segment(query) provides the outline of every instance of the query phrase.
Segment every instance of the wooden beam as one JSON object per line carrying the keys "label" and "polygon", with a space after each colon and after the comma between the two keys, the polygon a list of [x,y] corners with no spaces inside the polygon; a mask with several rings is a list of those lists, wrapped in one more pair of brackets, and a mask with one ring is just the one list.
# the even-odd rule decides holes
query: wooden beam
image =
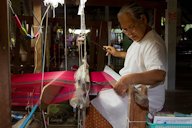
{"label": "wooden beam", "polygon": [[8,5],[7,0],[2,0],[0,5],[0,9],[1,7],[2,11],[0,11],[0,49],[0,127],[3,128],[11,128],[11,109],[10,88],[10,57],[9,42],[9,24],[8,9]]}
{"label": "wooden beam", "polygon": [[151,9],[158,8],[159,8],[163,10],[167,8],[167,4],[165,0],[137,0],[138,3],[145,8]]}
{"label": "wooden beam", "polygon": [[[120,7],[129,3],[135,0],[119,0],[118,1],[117,3],[117,0],[88,0],[86,4],[86,6],[105,6],[116,7]],[[166,8],[166,1],[164,0],[136,0],[139,3],[144,7],[147,8],[157,8],[161,7],[162,8]],[[67,4],[71,4],[73,5],[79,2],[74,2],[74,0],[67,0],[66,2]]]}

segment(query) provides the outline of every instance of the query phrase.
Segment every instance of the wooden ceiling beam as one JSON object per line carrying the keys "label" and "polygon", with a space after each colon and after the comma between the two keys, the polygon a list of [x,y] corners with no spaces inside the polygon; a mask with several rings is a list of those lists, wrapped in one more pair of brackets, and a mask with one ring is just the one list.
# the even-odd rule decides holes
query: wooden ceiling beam
{"label": "wooden ceiling beam", "polygon": [[[86,6],[105,6],[116,7],[120,7],[129,3],[134,0],[118,0],[118,3],[117,0],[88,0],[86,4]],[[138,0],[136,1],[144,7],[147,8],[162,8],[162,9],[164,8],[165,9],[167,5],[165,0]],[[70,0],[66,1],[67,4],[71,4],[74,5],[78,3],[77,0]]]}

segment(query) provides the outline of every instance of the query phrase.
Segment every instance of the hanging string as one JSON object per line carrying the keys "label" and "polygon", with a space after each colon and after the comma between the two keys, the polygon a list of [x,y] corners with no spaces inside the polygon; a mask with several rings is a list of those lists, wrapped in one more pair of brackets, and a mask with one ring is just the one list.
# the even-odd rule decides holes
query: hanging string
{"label": "hanging string", "polygon": [[80,44],[78,44],[78,48],[79,56],[79,67],[81,64],[82,56],[81,55],[82,51],[81,53],[81,48]]}
{"label": "hanging string", "polygon": [[84,36],[85,40],[84,38],[84,44],[83,42],[84,46],[84,57],[86,63],[87,61],[87,52],[86,45],[87,47],[86,40],[86,31],[85,33],[86,29],[85,22],[85,18],[84,9],[81,11],[83,11],[81,15],[81,28],[82,32],[85,37]]}
{"label": "hanging string", "polygon": [[[48,11],[50,7],[51,6],[48,6],[46,11],[45,12],[41,21],[41,23],[40,27],[42,26],[44,18],[46,17],[44,16],[47,16],[46,19],[46,24],[45,29],[46,27],[45,32],[45,38],[43,52],[43,56],[42,63],[43,61],[42,66],[42,77],[41,81],[42,79],[41,84],[41,95],[39,99],[32,109],[28,116],[26,118],[23,123],[20,127],[21,128],[25,128],[25,127],[29,121],[30,120],[37,109],[40,103],[44,89],[43,90],[44,76],[45,60],[46,43],[47,41],[46,42],[47,38],[47,34],[48,22]],[[42,110],[43,119],[45,128],[47,128],[45,118],[44,113]],[[40,37],[41,36],[39,36],[36,42],[37,43]]]}
{"label": "hanging string", "polygon": [[44,1],[46,6],[48,6],[42,18],[40,25],[41,27],[43,25],[43,21],[46,15],[46,20],[45,33],[45,37],[43,43],[44,41],[43,50],[43,54],[42,63],[43,61],[42,66],[42,77],[41,81],[42,79],[41,84],[41,93],[40,100],[41,100],[44,90],[44,89],[48,87],[50,85],[46,85],[44,88],[44,77],[45,63],[46,48],[47,44],[46,46],[47,42],[47,38],[48,24],[48,12],[51,6],[52,7],[53,7],[54,10],[56,6],[57,7],[59,5],[55,6],[47,1]]}
{"label": "hanging string", "polygon": [[79,53],[80,51],[79,55],[80,61],[79,66],[81,66],[83,62],[82,63],[83,57],[83,43],[81,43],[80,45],[80,49]]}
{"label": "hanging string", "polygon": [[[39,30],[37,30],[41,33],[38,37],[35,43],[35,53],[37,53],[37,50],[36,45],[38,44],[40,37],[42,34],[43,22],[45,17],[48,12],[49,8],[50,10],[50,5],[49,5],[46,10],[42,18],[40,23]],[[37,54],[34,55],[36,55],[35,58],[35,63],[36,61],[34,71],[35,73],[37,66],[36,68],[37,64],[37,60],[36,62],[37,58]]]}
{"label": "hanging string", "polygon": [[[43,47],[43,53],[42,68],[42,74],[41,89],[41,96],[43,93],[44,80],[44,76],[45,64],[45,59],[46,53],[47,39],[48,24],[48,11],[50,7],[49,5],[46,14],[45,12],[46,16],[46,20],[45,31],[45,35]],[[47,128],[46,121],[43,109],[41,112],[43,117],[44,127]]]}
{"label": "hanging string", "polygon": [[46,47],[47,41],[47,36],[48,24],[48,11],[50,6],[49,5],[47,11],[46,9],[47,12],[45,12],[46,16],[46,21],[45,32],[45,36],[43,46],[43,52],[42,65],[42,78],[41,81],[42,79],[41,84],[41,91],[43,89],[44,77],[45,63]]}
{"label": "hanging string", "polygon": [[[39,27],[39,31],[41,32],[42,37],[43,37],[42,30],[43,21],[46,15],[46,20],[45,33],[45,37],[43,42],[43,38],[42,39],[42,41],[43,43],[44,41],[43,50],[42,66],[42,77],[41,81],[42,79],[41,84],[41,94],[39,99],[35,105],[32,109],[32,110],[25,120],[24,121],[22,125],[21,124],[20,128],[25,128],[25,127],[29,121],[32,117],[34,113],[38,107],[41,102],[43,93],[46,87],[50,86],[48,85],[47,84],[44,88],[44,76],[45,62],[46,46],[47,41],[47,37],[48,21],[48,11],[51,5],[49,4],[43,16]],[[43,109],[42,111],[44,126],[46,128],[47,128],[46,122],[44,114],[44,113]],[[40,37],[39,35],[38,38],[35,44],[36,46]],[[19,26],[21,25],[19,21],[20,20],[16,20],[19,22],[17,22]],[[35,48],[35,52],[37,51]],[[12,11],[13,13],[15,12],[13,11]],[[11,10],[13,10],[12,8]],[[18,18],[17,16],[16,18]],[[36,70],[36,67],[35,68]]]}
{"label": "hanging string", "polygon": [[35,16],[34,12],[32,12],[33,16],[39,25],[40,25],[40,23],[36,16]]}
{"label": "hanging string", "polygon": [[70,101],[71,106],[78,109],[78,128],[82,128],[85,126],[86,108],[89,104],[89,99],[90,81],[89,72],[88,68],[87,59],[86,38],[85,16],[84,12],[85,2],[88,0],[80,0],[80,4],[79,8],[78,15],[80,15],[81,28],[81,32],[77,40],[77,41],[79,48],[79,67],[74,76],[75,78],[75,86],[76,88],[75,95]]}
{"label": "hanging string", "polygon": [[14,15],[15,13],[12,7],[12,2],[9,0],[8,3],[11,10]]}
{"label": "hanging string", "polygon": [[28,34],[27,30],[23,27],[22,26],[21,22],[16,14],[13,9],[11,1],[9,0],[8,3],[11,11],[14,17],[16,24],[16,25],[19,29],[22,34],[26,36],[27,39],[33,39],[38,37],[39,35],[39,31],[33,36],[29,34]]}
{"label": "hanging string", "polygon": [[[80,36],[83,36],[84,38],[83,43],[80,45],[82,49],[84,49],[84,55],[82,51],[83,51],[83,50],[79,52],[82,53],[80,55],[82,56],[80,57],[82,61],[83,58],[86,64],[87,60],[87,55],[86,44],[87,46],[86,41],[86,31],[85,18],[84,7],[85,9],[85,4],[87,0],[80,0],[80,4],[79,8],[78,15],[80,15],[80,20],[81,28],[81,32]],[[84,44],[84,48],[83,47]]]}

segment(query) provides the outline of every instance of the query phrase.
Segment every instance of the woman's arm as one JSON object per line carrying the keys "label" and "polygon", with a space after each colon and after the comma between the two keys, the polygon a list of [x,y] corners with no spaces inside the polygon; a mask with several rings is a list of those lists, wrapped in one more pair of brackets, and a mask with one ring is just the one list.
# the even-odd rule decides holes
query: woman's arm
{"label": "woman's arm", "polygon": [[165,71],[156,69],[154,70],[147,71],[140,73],[136,73],[128,74],[122,77],[116,84],[114,88],[116,92],[120,95],[124,95],[126,92],[129,86],[130,85],[134,85],[138,84],[147,85],[156,86],[157,83],[164,81],[166,73]]}
{"label": "woman's arm", "polygon": [[109,55],[110,54],[114,56],[115,57],[125,58],[126,56],[126,52],[117,51],[114,47],[110,46],[104,46],[102,47],[106,50],[107,54],[105,55]]}

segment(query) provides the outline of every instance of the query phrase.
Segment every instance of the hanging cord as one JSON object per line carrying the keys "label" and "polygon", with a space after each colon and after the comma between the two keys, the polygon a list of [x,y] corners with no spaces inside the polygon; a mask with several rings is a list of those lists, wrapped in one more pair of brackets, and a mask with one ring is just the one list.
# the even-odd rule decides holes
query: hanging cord
{"label": "hanging cord", "polygon": [[[45,35],[43,47],[43,58],[42,63],[43,61],[42,66],[42,74],[41,89],[41,95],[43,92],[44,78],[45,63],[46,50],[47,42],[47,38],[48,24],[48,11],[47,9],[46,18],[46,22],[45,31]],[[42,112],[41,110],[43,118],[44,126],[46,128],[47,128],[46,121],[43,109]]]}
{"label": "hanging cord", "polygon": [[12,7],[12,2],[9,0],[8,3],[11,10],[14,15],[15,13]]}
{"label": "hanging cord", "polygon": [[32,14],[35,19],[40,26],[40,22],[35,15],[33,11]]}
{"label": "hanging cord", "polygon": [[[41,96],[40,97],[40,98],[37,102],[32,109],[30,113],[24,121],[22,125],[21,124],[20,128],[25,128],[25,127],[29,121],[32,117],[39,105],[41,100]],[[43,64],[42,69],[42,74],[41,89],[41,95],[42,95],[44,89],[43,88],[44,74],[45,60],[45,52],[46,44],[46,40],[45,38],[44,46],[43,61],[42,60]],[[45,12],[41,21],[40,30],[43,23],[43,21],[46,15],[47,15],[46,22],[45,37],[46,38],[48,37],[46,36],[47,34],[48,20],[48,11],[50,7],[51,6],[48,6],[46,11]],[[47,128],[45,118],[44,113],[42,110],[43,119],[45,128]],[[36,42],[36,45],[38,41],[40,37],[40,36],[39,36]],[[36,52],[36,49],[35,50]]]}
{"label": "hanging cord", "polygon": [[39,35],[39,31],[37,31],[37,33],[33,36],[29,34],[28,34],[27,30],[23,27],[22,26],[21,22],[16,14],[13,9],[11,1],[9,0],[8,3],[11,11],[14,16],[15,21],[17,26],[22,34],[24,35],[29,39],[33,39],[38,37]]}
{"label": "hanging cord", "polygon": [[45,58],[46,52],[47,38],[48,24],[48,13],[46,13],[46,20],[45,33],[45,37],[43,43],[44,41],[43,46],[43,52],[42,65],[42,76],[41,87],[41,91],[43,88],[44,81],[44,77],[45,63]]}
{"label": "hanging cord", "polygon": [[[66,3],[65,5],[64,3],[64,32],[65,33],[64,36],[65,36],[64,39],[65,43],[64,41],[65,47],[64,51],[65,55],[65,70],[68,70],[68,65],[67,52],[67,30],[66,21],[67,23],[66,17],[67,19],[66,12]],[[64,2],[65,3],[65,1],[65,0],[64,1]]]}
{"label": "hanging cord", "polygon": [[52,5],[48,5],[48,6],[42,18],[40,24],[40,28],[42,26],[44,19],[48,12],[51,6]]}
{"label": "hanging cord", "polygon": [[[42,27],[44,19],[46,15],[47,14],[49,9],[50,9],[50,5],[49,5],[46,10],[42,18],[40,24],[38,32],[39,30],[41,33],[38,37],[35,43],[35,53],[37,53],[37,50],[36,45],[38,44],[40,37],[41,36],[43,32],[42,31],[43,25]],[[37,64],[37,54],[34,55],[36,55],[35,58],[35,66],[34,71],[35,73],[37,66],[36,68]]]}
{"label": "hanging cord", "polygon": [[[9,26],[10,32],[9,30],[10,36],[9,35],[10,43],[10,49],[11,51],[14,46],[15,46],[15,42],[11,40],[14,38],[14,39],[16,38],[12,35],[14,35],[13,32],[11,32],[13,28],[12,23],[13,22],[9,22]],[[13,13],[15,12],[13,11],[11,5],[10,8],[12,12]],[[9,12],[9,14],[9,19],[11,16]],[[9,3],[7,4],[11,4],[10,1],[8,1]]]}
{"label": "hanging cord", "polygon": [[[70,103],[73,107],[78,109],[78,128],[84,128],[85,124],[86,112],[86,107],[88,107],[89,101],[89,100],[90,80],[88,66],[87,61],[87,57],[86,40],[86,34],[85,29],[86,31],[85,22],[85,18],[84,9],[86,0],[81,0],[80,3],[78,14],[80,15],[81,28],[81,32],[79,36],[83,39],[82,42],[78,42],[79,44],[79,65],[80,65],[74,76],[75,78],[75,84],[76,88],[75,97],[70,100]],[[83,46],[84,44],[84,48]]]}
{"label": "hanging cord", "polygon": [[[85,16],[84,9],[82,10],[81,19],[81,29],[82,29],[85,36],[84,43],[84,57],[83,57],[85,62],[83,63],[85,63],[84,66],[84,73],[87,73],[85,74],[86,76],[86,81],[87,83],[85,85],[85,94],[86,92],[85,97],[85,101],[88,101],[89,99],[90,84],[89,86],[90,81],[88,69],[87,56],[87,49],[86,45],[87,47],[86,35],[86,31]],[[85,115],[82,116],[84,117]],[[84,114],[86,113],[82,113]]]}
{"label": "hanging cord", "polygon": [[[84,37],[84,42],[83,40],[84,48],[84,54],[83,58],[85,59],[85,62],[87,62],[87,53],[86,44],[87,46],[86,41],[86,32],[85,19],[84,9],[83,7],[80,17],[81,15],[81,28],[82,34]],[[81,6],[82,6],[82,5],[81,4]]]}
{"label": "hanging cord", "polygon": [[82,42],[79,46],[79,66],[81,66],[83,62],[82,63],[83,55],[83,44]]}
{"label": "hanging cord", "polygon": [[79,67],[81,64],[81,59],[82,61],[81,52],[82,54],[81,49],[81,44],[78,45],[79,58]]}

